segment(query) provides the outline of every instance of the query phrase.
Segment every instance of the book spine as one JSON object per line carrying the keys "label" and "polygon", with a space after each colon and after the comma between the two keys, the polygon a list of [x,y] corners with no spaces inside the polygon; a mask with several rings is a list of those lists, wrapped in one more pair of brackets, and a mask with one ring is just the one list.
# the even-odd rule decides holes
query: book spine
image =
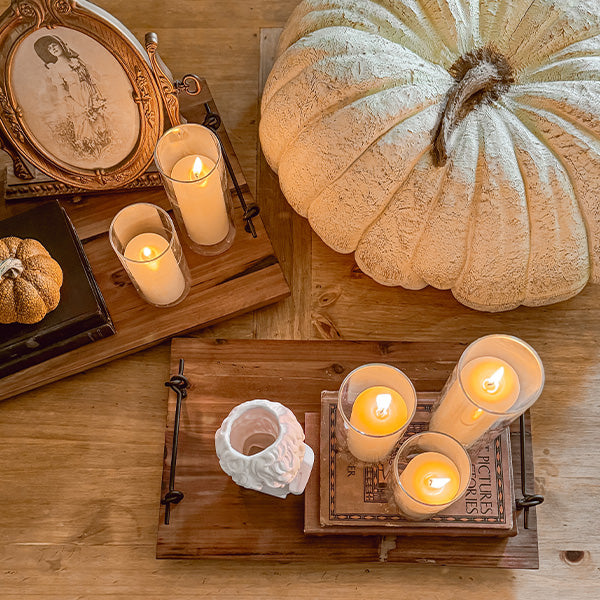
{"label": "book spine", "polygon": [[109,322],[100,326],[53,345],[45,348],[36,352],[32,352],[27,355],[0,365],[0,378],[4,377],[40,363],[88,344],[110,336],[116,333],[113,323]]}

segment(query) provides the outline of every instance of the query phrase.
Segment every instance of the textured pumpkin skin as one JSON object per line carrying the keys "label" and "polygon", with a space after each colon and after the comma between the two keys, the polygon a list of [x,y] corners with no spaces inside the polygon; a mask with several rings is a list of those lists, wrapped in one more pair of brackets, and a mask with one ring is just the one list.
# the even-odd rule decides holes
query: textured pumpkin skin
{"label": "textured pumpkin skin", "polygon": [[[315,232],[332,248],[343,253],[353,252],[362,271],[380,283],[418,290],[428,285],[451,290],[459,301],[477,310],[496,311],[547,304],[575,296],[589,281],[600,282],[600,2],[593,0],[456,0],[312,0],[301,2],[290,18],[280,40],[280,54],[264,89],[259,139],[268,162],[278,174],[283,193],[297,212],[308,218]],[[456,126],[447,163],[439,167],[433,163],[432,142],[449,94],[457,83],[448,71],[465,53],[491,44],[511,65],[515,81],[498,99],[478,105]]]}
{"label": "textured pumpkin skin", "polygon": [[4,277],[0,278],[0,323],[6,324],[16,322],[26,324],[36,323],[43,319],[46,314],[56,308],[60,299],[60,290],[63,280],[62,270],[57,262],[53,259],[39,241],[32,239],[22,239],[14,237],[0,238],[0,261],[10,258],[15,258],[20,260],[23,266],[23,272],[16,278]]}

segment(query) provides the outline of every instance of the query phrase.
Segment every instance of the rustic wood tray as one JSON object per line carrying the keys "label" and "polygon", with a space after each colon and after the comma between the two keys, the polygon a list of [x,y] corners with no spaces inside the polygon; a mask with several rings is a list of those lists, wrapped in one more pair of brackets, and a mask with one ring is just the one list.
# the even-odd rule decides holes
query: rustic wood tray
{"label": "rustic wood tray", "polygon": [[[289,289],[260,217],[252,219],[258,236],[253,237],[244,230],[243,211],[234,195],[236,235],[233,245],[226,253],[215,257],[200,256],[183,245],[192,276],[192,288],[187,298],[174,308],[156,308],[143,301],[136,292],[109,243],[108,230],[112,218],[123,207],[136,202],[151,202],[169,210],[169,203],[163,189],[125,192],[61,199],[60,203],[67,212],[84,246],[85,251],[116,328],[117,334],[0,379],[0,400],[16,395],[156,344],[165,339],[188,332],[275,302],[289,295]],[[203,122],[206,103],[214,114],[218,112],[205,81],[201,94],[193,98],[183,98],[182,111],[189,121]],[[218,133],[230,159],[246,203],[250,204],[253,200],[225,129],[222,125]],[[5,201],[0,207],[0,219],[24,211],[41,200]]]}
{"label": "rustic wood tray", "polygon": [[[160,509],[157,543],[157,558],[249,558],[285,561],[313,561],[321,563],[368,562],[427,563],[516,568],[538,568],[537,526],[534,509],[529,514],[529,529],[523,529],[523,514],[518,514],[519,534],[508,538],[470,538],[410,537],[344,535],[308,536],[303,533],[304,497],[291,495],[283,500],[238,487],[220,469],[214,447],[214,434],[223,419],[235,405],[252,398],[266,398],[286,404],[303,423],[305,413],[320,412],[321,390],[338,388],[347,372],[363,363],[384,362],[399,367],[411,377],[418,391],[440,390],[465,345],[454,343],[319,341],[208,340],[175,338],[171,348],[171,374],[177,373],[180,358],[185,359],[185,374],[191,385],[182,407],[175,487],[184,493],[183,501],[171,508],[170,525],[164,525],[164,506]],[[161,498],[168,489],[176,395],[169,391],[164,463]],[[533,480],[533,464],[530,448],[526,458],[528,476]],[[512,451],[518,455],[519,442],[517,433],[511,435]],[[519,468],[515,465],[515,494],[519,495]],[[313,484],[319,473],[315,468],[310,480]],[[319,416],[315,414],[313,426],[319,428]]]}

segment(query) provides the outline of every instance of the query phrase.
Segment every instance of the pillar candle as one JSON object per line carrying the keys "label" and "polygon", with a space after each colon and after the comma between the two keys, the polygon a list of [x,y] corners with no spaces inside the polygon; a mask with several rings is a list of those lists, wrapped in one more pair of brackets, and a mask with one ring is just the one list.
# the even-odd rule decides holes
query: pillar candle
{"label": "pillar candle", "polygon": [[465,446],[470,446],[500,419],[502,413],[510,410],[517,400],[520,390],[519,380],[516,372],[507,362],[495,357],[485,356],[474,359],[466,364],[445,393],[431,419],[429,430],[445,433],[455,438]]}
{"label": "pillar candle", "polygon": [[453,502],[457,497],[460,485],[460,475],[457,467],[451,459],[438,452],[429,451],[418,454],[410,460],[400,475],[401,486],[394,486],[394,498],[401,512],[410,518],[421,518],[439,512],[440,506]]}
{"label": "pillar candle", "polygon": [[394,447],[402,432],[398,432],[405,424],[408,418],[408,411],[406,403],[400,394],[393,389],[383,386],[375,386],[366,389],[358,395],[352,407],[350,422],[352,426],[348,430],[348,449],[357,459],[367,462],[378,462],[384,460]]}
{"label": "pillar candle", "polygon": [[131,239],[125,249],[124,256],[128,261],[127,266],[130,274],[137,284],[141,292],[149,302],[158,305],[168,305],[178,300],[185,291],[185,277],[167,240],[159,234],[153,233],[142,233]]}
{"label": "pillar candle", "polygon": [[189,155],[180,159],[174,166],[171,173],[171,178],[180,182],[174,182],[173,187],[181,215],[190,238],[196,243],[202,245],[213,245],[219,243],[227,236],[230,226],[219,172],[215,167],[215,163],[210,158],[200,155]]}

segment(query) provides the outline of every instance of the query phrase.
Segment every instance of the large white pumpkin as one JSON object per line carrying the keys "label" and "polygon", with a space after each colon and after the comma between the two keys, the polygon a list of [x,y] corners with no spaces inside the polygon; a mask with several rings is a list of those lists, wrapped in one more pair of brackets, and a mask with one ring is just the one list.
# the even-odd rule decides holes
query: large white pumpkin
{"label": "large white pumpkin", "polygon": [[283,193],[297,212],[307,217],[316,233],[332,248],[343,253],[353,252],[360,268],[378,282],[417,290],[427,285],[450,290],[460,302],[480,310],[495,311],[553,303],[576,295],[588,281],[600,282],[600,0],[305,0],[296,8],[281,36],[279,56],[263,92],[260,137],[265,157],[278,174]]}

